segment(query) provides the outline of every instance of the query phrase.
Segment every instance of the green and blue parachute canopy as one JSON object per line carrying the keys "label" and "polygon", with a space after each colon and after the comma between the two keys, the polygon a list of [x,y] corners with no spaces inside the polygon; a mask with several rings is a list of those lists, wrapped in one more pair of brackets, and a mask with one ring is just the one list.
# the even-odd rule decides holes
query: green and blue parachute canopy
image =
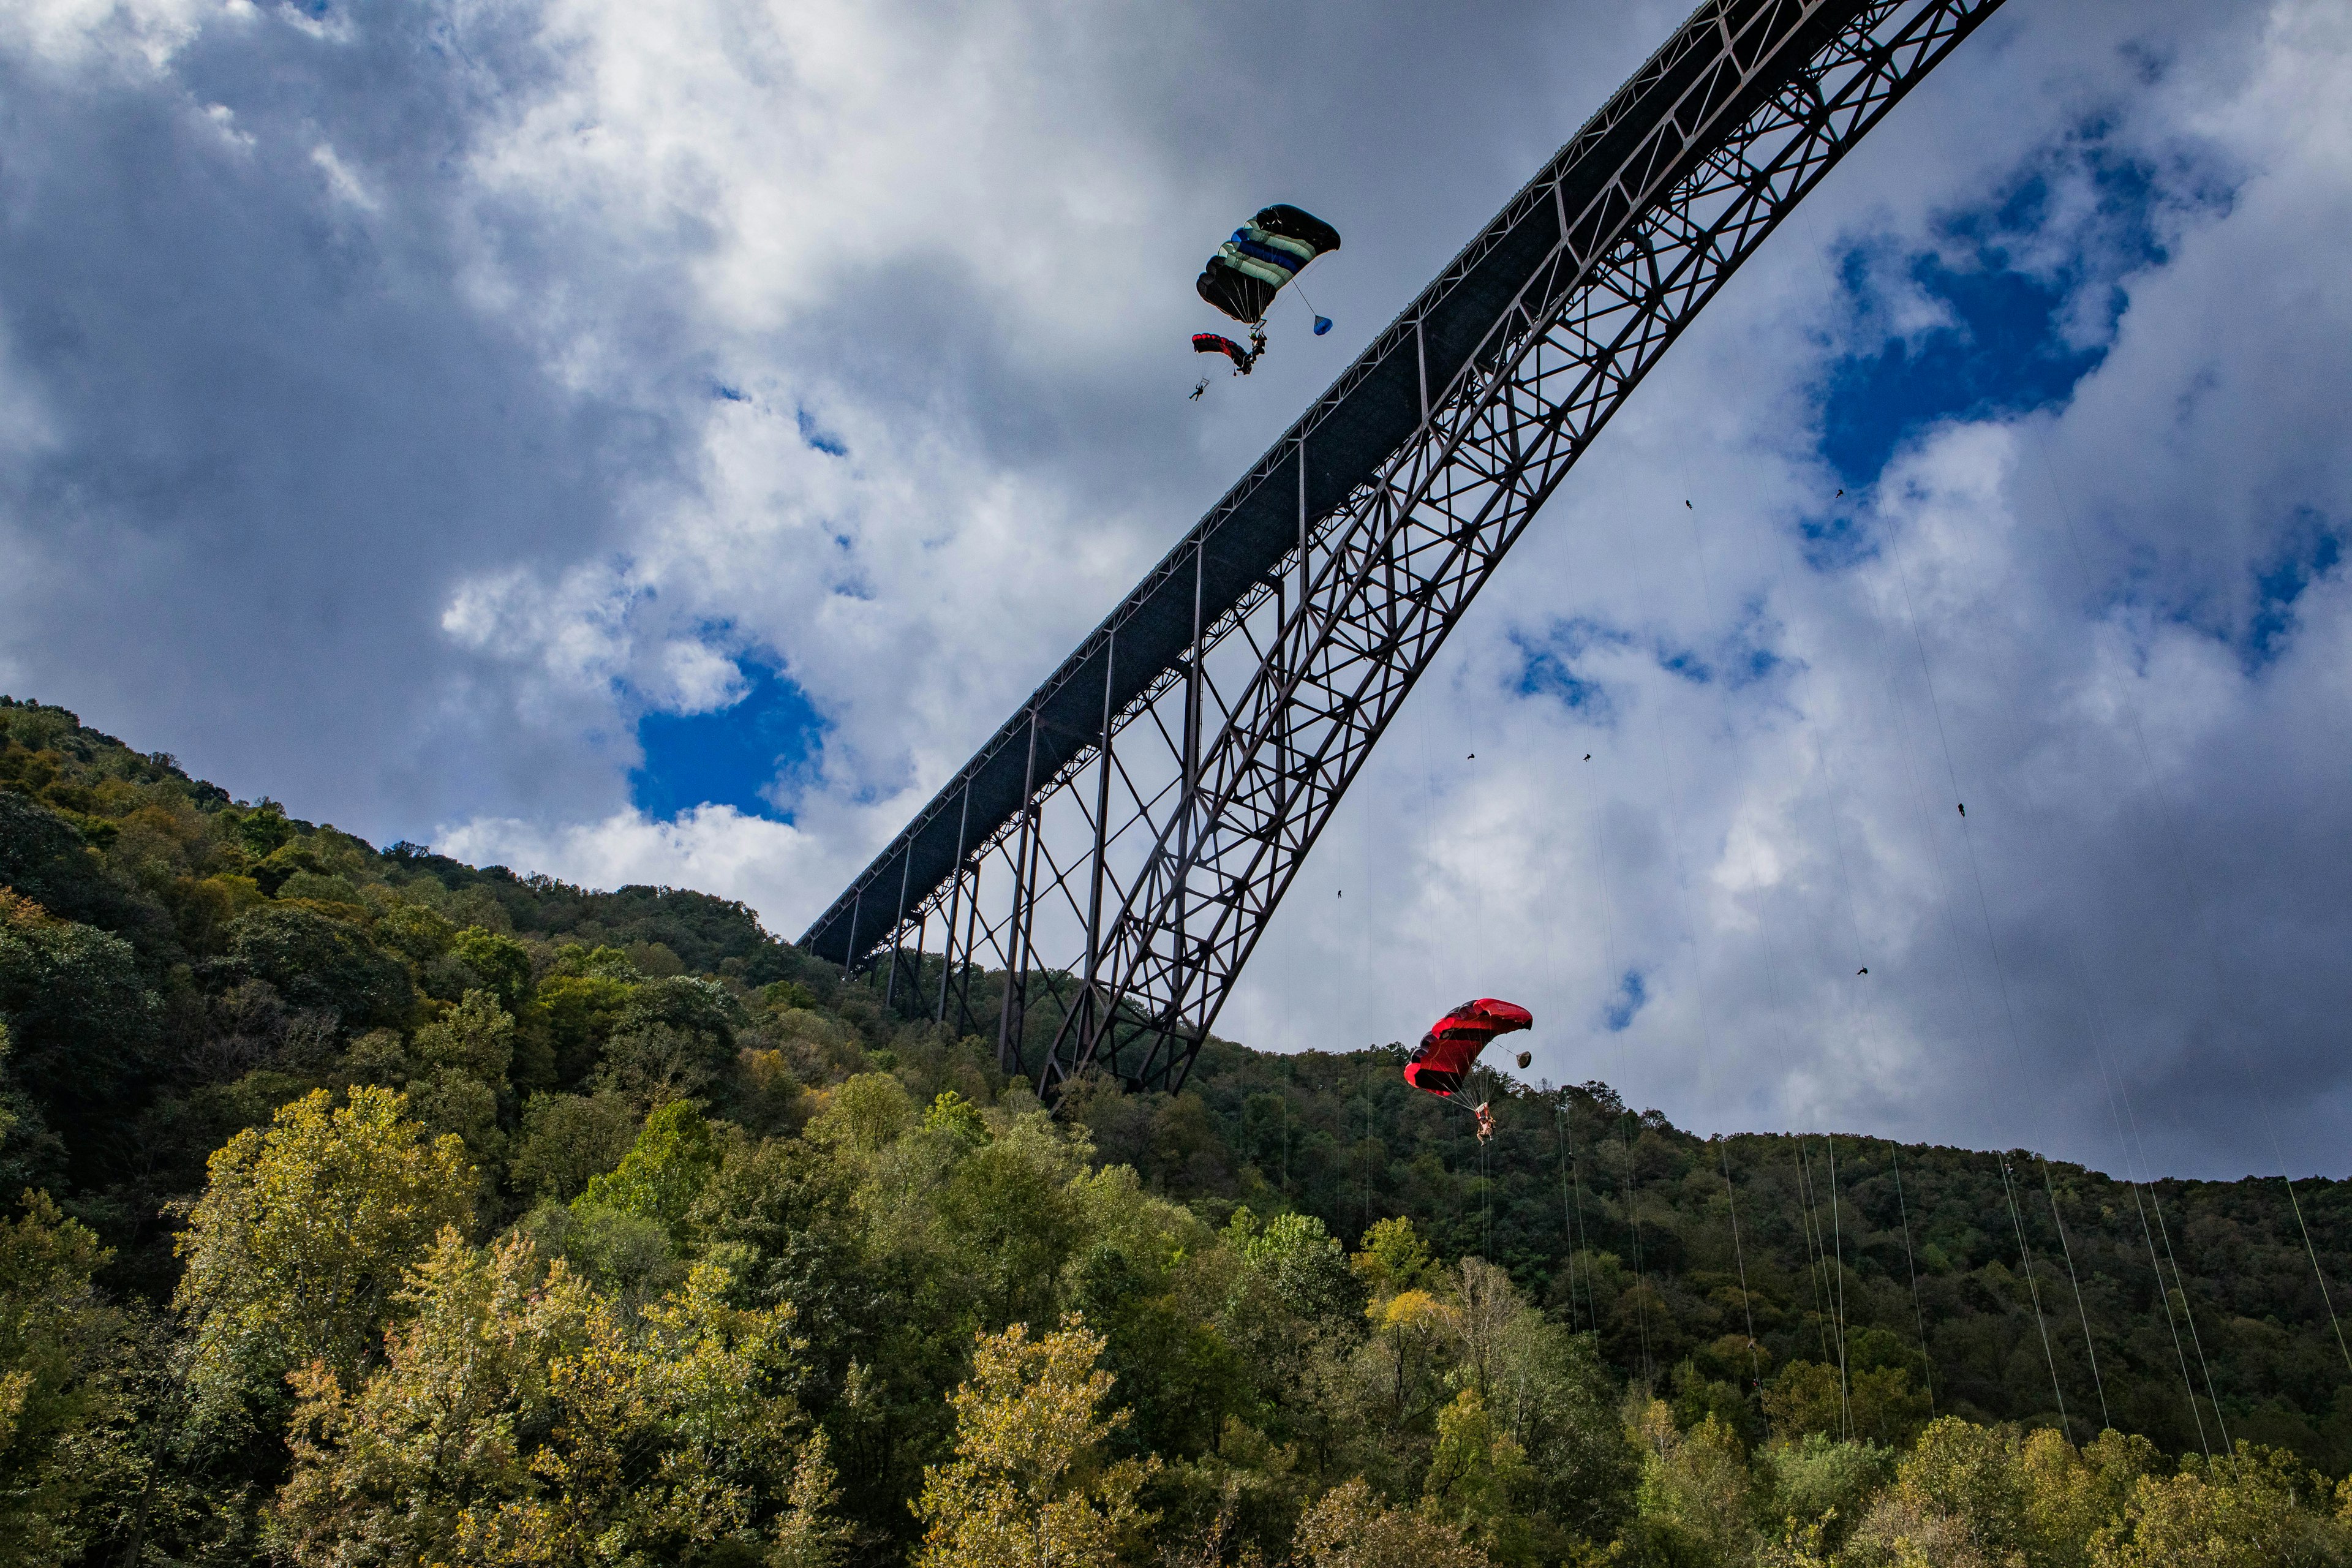
{"label": "green and blue parachute canopy", "polygon": [[[1260,322],[1282,287],[1318,256],[1339,249],[1342,241],[1337,230],[1312,215],[1286,203],[1263,207],[1210,258],[1195,284],[1202,299],[1234,320],[1251,325]],[[1318,316],[1316,331],[1318,335],[1328,331],[1328,323]]]}

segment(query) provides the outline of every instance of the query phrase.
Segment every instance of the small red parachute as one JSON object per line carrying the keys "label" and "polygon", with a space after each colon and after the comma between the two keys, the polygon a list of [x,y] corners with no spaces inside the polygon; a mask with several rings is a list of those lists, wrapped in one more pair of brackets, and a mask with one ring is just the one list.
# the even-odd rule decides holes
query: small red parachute
{"label": "small red parachute", "polygon": [[1262,337],[1250,348],[1221,334],[1202,332],[1193,334],[1192,342],[1195,353],[1224,354],[1234,365],[1240,374],[1250,374],[1262,344]]}
{"label": "small red parachute", "polygon": [[1517,1005],[1493,998],[1478,998],[1453,1007],[1435,1023],[1410,1056],[1403,1073],[1408,1083],[1418,1089],[1450,1099],[1460,1088],[1486,1044],[1500,1035],[1532,1027],[1532,1014]]}

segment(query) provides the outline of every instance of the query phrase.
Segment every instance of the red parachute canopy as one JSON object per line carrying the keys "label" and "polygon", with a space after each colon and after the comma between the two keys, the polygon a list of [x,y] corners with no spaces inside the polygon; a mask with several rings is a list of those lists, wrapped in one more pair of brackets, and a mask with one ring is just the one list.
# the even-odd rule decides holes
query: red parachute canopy
{"label": "red parachute canopy", "polygon": [[1253,351],[1229,338],[1214,333],[1194,333],[1192,339],[1194,352],[1204,353],[1223,353],[1231,360],[1241,373],[1246,374],[1252,369],[1255,356]]}
{"label": "red parachute canopy", "polygon": [[1403,1073],[1409,1085],[1441,1097],[1455,1092],[1486,1045],[1499,1035],[1532,1027],[1532,1014],[1517,1005],[1494,998],[1479,998],[1453,1007],[1432,1026],[1409,1058]]}

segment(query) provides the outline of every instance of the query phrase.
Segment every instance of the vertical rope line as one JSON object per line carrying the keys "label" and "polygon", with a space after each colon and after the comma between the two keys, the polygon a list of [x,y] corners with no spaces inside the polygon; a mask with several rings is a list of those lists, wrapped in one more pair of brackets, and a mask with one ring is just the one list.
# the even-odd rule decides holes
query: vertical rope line
{"label": "vertical rope line", "polygon": [[1578,1237],[1571,1217],[1567,1131],[1565,1106],[1567,1091],[1563,1086],[1555,1098],[1556,1130],[1559,1152],[1559,1167],[1564,1230],[1568,1245],[1568,1297],[1571,1331],[1575,1331],[1577,1320],[1575,1293],[1576,1289]]}
{"label": "vertical rope line", "polygon": [[[2185,1277],[2178,1262],[2162,1210],[2159,1184],[2151,1181],[2148,1189],[2150,1205],[2156,1216],[2158,1235],[2161,1238],[2167,1260],[2171,1265],[2181,1299],[2182,1314],[2189,1328],[2191,1346],[2195,1352],[2200,1373],[2206,1383],[2208,1401],[2212,1405],[2224,1454],[2232,1450],[2216,1386],[2196,1323]],[[2126,1085],[2124,1090],[2125,1105],[2145,1167],[2145,1144]]]}
{"label": "vertical rope line", "polygon": [[1625,1177],[1620,1194],[1629,1221],[1636,1277],[1637,1327],[1639,1331],[1644,1384],[1654,1385],[1654,1371],[1646,1324],[1645,1277],[1643,1267],[1638,1211],[1638,1187],[1632,1125],[1635,1118],[1629,1109],[1622,1108],[1621,1098],[1620,1131],[1626,1158]]}
{"label": "vertical rope line", "polygon": [[[1638,1212],[1633,1200],[1633,1162],[1631,1135],[1622,1136],[1626,1155],[1625,1179],[1618,1194],[1628,1223],[1636,1281],[1637,1327],[1641,1342],[1645,1381],[1650,1375],[1651,1364],[1646,1327],[1646,1302],[1638,1287],[1643,1283]],[[1594,825],[1596,861],[1600,867],[1602,899],[1604,957],[1612,977],[1619,974],[1614,938],[1613,900],[1607,867],[1606,811],[1595,814]],[[1586,1272],[1589,1302],[1591,1299],[1591,1272],[1589,1266]],[[1621,1033],[1618,1057],[1622,1079],[1623,1057]],[[1598,1330],[1597,1302],[1593,1303],[1594,1321]],[[1580,1226],[1581,1229],[1580,1179]]]}
{"label": "vertical rope line", "polygon": [[[1481,1166],[1481,1178],[1483,1255],[1491,1265],[1494,1261],[1492,1214],[1491,1139],[1482,1139],[1478,1141]],[[1491,1100],[1493,1093],[1492,1074],[1489,1072],[1488,1094]]]}
{"label": "vertical rope line", "polygon": [[1588,1316],[1591,1319],[1594,1333],[1598,1334],[1600,1325],[1593,1285],[1591,1239],[1581,1205],[1580,1165],[1576,1158],[1572,1140],[1570,1144],[1570,1172],[1576,1209],[1578,1235],[1587,1255],[1584,1274]]}
{"label": "vertical rope line", "polygon": [[1898,1198],[1898,1213],[1901,1220],[1906,1260],[1923,1360],[1923,1374],[1932,1418],[1935,1415],[1935,1397],[1933,1385],[1934,1363],[1929,1349],[1907,1216],[1907,1208],[1900,1175],[1897,1146],[1890,1143],[1889,1156]]}
{"label": "vertical rope line", "polygon": [[[2131,721],[2131,732],[2140,751],[2140,764],[2147,773],[2147,791],[2157,798],[2157,811],[2173,851],[2173,870],[2180,879],[2180,888],[2197,916],[2197,928],[2204,938],[2201,948],[2219,995],[2222,990],[2222,975],[2209,910],[2190,874],[2188,849],[2154,752],[2147,744],[2147,727],[2141,723],[2138,704],[2124,700],[2124,713]],[[2328,1291],[2326,1270],[2319,1267],[2319,1248],[2312,1245],[2312,1228],[2303,1221],[2303,1203],[2295,1194],[2295,1180],[2286,1167],[2286,1151],[2279,1143],[2279,1130],[2270,1115],[2270,1097],[2265,1094],[2242,1036],[2229,1032],[2256,1110],[2263,1114],[2263,1133],[2270,1143],[2270,1155],[2279,1163],[2279,1180],[2286,1184],[2286,1205],[2303,1238],[2303,1254],[2312,1261],[2312,1279],[2319,1282],[2319,1305],[2326,1308],[2328,1322],[2347,1371],[2352,1371],[2352,1348],[2346,1344],[2343,1320],[2336,1316],[2336,1299]],[[2049,445],[2038,425],[2033,438],[2085,594],[2094,588],[2091,567],[2074,527],[2074,511],[2058,480],[2058,466],[2051,462]],[[2212,1408],[2221,1418],[2221,1405]],[[2188,1301],[2188,1289],[2179,1295]]]}
{"label": "vertical rope line", "polygon": [[[1955,802],[1960,799],[1957,773],[1924,640],[1903,561],[1900,542],[1892,530],[1888,535],[1889,549],[1916,647]],[[2038,1285],[2005,1153],[1998,1158],[2003,1188],[2019,1243],[2030,1299],[2063,1424],[2066,1421],[2065,1407],[2045,1319],[2039,1302]],[[2013,1055],[2021,1056],[2005,972],[2000,955],[1971,834],[1962,815],[1961,830],[1992,958]]]}
{"label": "vertical rope line", "polygon": [[[2201,1450],[2210,1458],[2211,1455],[2180,1334],[2179,1325],[2164,1277],[2141,1188],[2146,1171],[2145,1157],[2137,1156],[2126,1133],[2116,1094],[2122,1068],[2116,1063],[2106,1017],[2080,942],[2072,940],[2065,944],[2075,968],[2077,984],[2091,1026],[2090,1039],[2123,1159],[2126,1184],[2131,1192],[2169,1333],[2175,1346],[2177,1364]],[[2045,824],[2042,837],[2045,858],[2051,847]]]}
{"label": "vertical rope line", "polygon": [[[2151,791],[2174,853],[2175,868],[2204,940],[2204,954],[2214,977],[2218,996],[2223,986],[2217,945],[2210,928],[2210,912],[2195,884],[2178,821],[2154,761],[2136,704],[2126,700],[2121,705],[2130,721]],[[2288,1194],[2291,1212],[2305,1248],[2327,1317],[2348,1371],[2352,1369],[2352,1345],[2348,1345],[2337,1314],[2277,1135],[2269,1103],[2241,1035],[2229,1031],[2241,1068],[2254,1100]],[[2034,429],[2036,443],[2086,595],[2094,584],[2073,518],[2039,426]]]}
{"label": "vertical rope line", "polygon": [[2085,1342],[2086,1355],[2101,1412],[2102,1431],[2112,1427],[2085,1305],[2071,1256],[2071,1247],[2054,1189],[2054,1184],[2046,1156],[2038,1156],[2044,1180],[2045,1191],[2073,1289],[2076,1297],[2079,1318]]}
{"label": "vertical rope line", "polygon": [[1833,1299],[1838,1320],[1838,1363],[1847,1438],[1854,1436],[1848,1371],[1848,1342],[1850,1331],[1845,1307],[1844,1274],[1842,1247],[1842,1225],[1834,1154],[1834,1135],[1825,1134],[1834,1247]]}
{"label": "vertical rope line", "polygon": [[1744,1267],[1744,1257],[1737,1217],[1737,1202],[1728,1157],[1728,1139],[1718,1133],[1717,1139],[1726,1186],[1736,1265],[1738,1269],[1751,1368],[1751,1388],[1760,1390],[1760,1372],[1750,1299]]}
{"label": "vertical rope line", "polygon": [[[1744,1270],[1744,1254],[1737,1219],[1737,1198],[1732,1181],[1726,1141],[1719,1132],[1717,1137],[1727,1192],[1727,1210],[1737,1270],[1739,1278],[1751,1370],[1751,1384],[1760,1391],[1760,1374],[1750,1301]],[[1703,1094],[1711,1100],[1717,1100],[1716,1060],[1703,963],[1695,921],[1691,920],[1687,888],[1683,888],[1685,925],[1690,931],[1704,1055],[1702,1062]],[[1687,509],[1694,542],[1693,559],[1700,580],[1703,606],[1710,625],[1716,618],[1704,540],[1693,509]],[[1678,887],[1682,886],[1678,832],[1675,836]],[[1662,761],[1664,749],[1662,715],[1659,723]],[[1777,999],[1777,973],[1771,981]],[[1768,961],[1771,958],[1768,922]],[[1678,799],[1676,809],[1679,816],[1683,808]],[[1719,1102],[1715,1114],[1722,1115]],[[1668,777],[1675,776],[1669,767]]]}
{"label": "vertical rope line", "polygon": [[1817,1236],[1817,1208],[1811,1194],[1809,1167],[1801,1134],[1792,1135],[1792,1162],[1798,1170],[1801,1218],[1805,1241],[1809,1280],[1815,1300],[1815,1318],[1824,1365],[1831,1360]]}

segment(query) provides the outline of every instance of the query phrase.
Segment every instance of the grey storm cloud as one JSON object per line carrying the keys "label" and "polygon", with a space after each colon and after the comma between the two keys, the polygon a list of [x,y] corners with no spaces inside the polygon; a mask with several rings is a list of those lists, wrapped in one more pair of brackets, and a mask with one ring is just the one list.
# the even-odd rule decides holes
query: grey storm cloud
{"label": "grey storm cloud", "polygon": [[[1678,20],[1675,5],[1085,7],[708,3],[261,6],[46,0],[0,18],[0,683],[347,828],[582,879],[709,886],[795,931],[1188,522]],[[2352,500],[2341,436],[2352,327],[2335,274],[2352,224],[2352,26],[2334,5],[2011,2],[1807,202],[1638,393],[1489,588],[1327,833],[1220,1027],[1276,1049],[1394,1039],[1474,991],[1533,1006],[1538,1073],[1607,1079],[1698,1127],[1826,1127],[2043,1148],[2114,1169],[2343,1171],[2348,603],[2337,551]],[[1315,285],[1332,338],[1283,328],[1263,371],[1191,406],[1192,276],[1206,246],[1263,199],[1300,200],[1349,237]],[[788,672],[827,726],[771,792],[788,822],[713,808],[653,823],[627,805],[641,715],[724,710],[750,662]],[[2001,380],[1912,418],[1853,392],[1863,366],[1966,339],[1942,282],[2000,274],[2059,301],[2032,366],[1964,342]],[[1885,427],[1885,473],[1839,472],[1837,416]]]}

